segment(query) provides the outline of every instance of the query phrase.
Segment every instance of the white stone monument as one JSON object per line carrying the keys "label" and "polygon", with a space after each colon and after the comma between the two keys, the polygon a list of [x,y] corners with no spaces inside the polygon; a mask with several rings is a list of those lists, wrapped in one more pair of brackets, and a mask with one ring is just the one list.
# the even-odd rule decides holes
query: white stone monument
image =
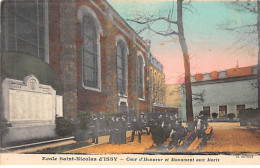
{"label": "white stone monument", "polygon": [[34,75],[30,75],[25,77],[23,81],[6,78],[2,84],[3,89],[3,93],[4,115],[7,120],[12,126],[9,133],[6,138],[8,142],[13,141],[22,140],[26,140],[34,138],[38,138],[49,137],[55,136],[55,116],[58,112],[58,116],[62,116],[62,96],[56,96],[56,92],[51,86],[45,85],[40,84],[38,79]]}

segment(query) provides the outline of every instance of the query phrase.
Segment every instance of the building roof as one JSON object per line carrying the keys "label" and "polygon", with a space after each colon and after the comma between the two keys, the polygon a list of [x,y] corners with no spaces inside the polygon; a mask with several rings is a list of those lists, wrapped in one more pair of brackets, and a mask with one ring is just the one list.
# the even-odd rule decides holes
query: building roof
{"label": "building roof", "polygon": [[150,52],[149,57],[150,58],[148,58],[151,64],[160,71],[163,72],[163,66]]}
{"label": "building roof", "polygon": [[209,73],[198,73],[194,75],[191,76],[191,81],[192,83],[203,82],[209,82],[221,80],[230,81],[237,79],[248,79],[244,77],[255,76],[257,73],[257,67],[254,65],[252,66],[243,67],[239,68],[240,67],[232,68],[220,71],[213,71]]}
{"label": "building roof", "polygon": [[[137,33],[136,32],[122,17],[110,4],[110,3],[106,1],[108,0],[103,0],[105,1],[101,1],[104,2],[109,8],[110,9],[111,9],[113,14],[128,28],[130,29],[130,30],[135,36],[137,40],[137,44],[140,43],[142,43],[142,45],[138,47],[143,47],[141,48],[146,49],[147,47],[146,41]],[[93,4],[93,0],[91,0],[91,1]],[[98,2],[96,1],[94,1],[94,2]]]}

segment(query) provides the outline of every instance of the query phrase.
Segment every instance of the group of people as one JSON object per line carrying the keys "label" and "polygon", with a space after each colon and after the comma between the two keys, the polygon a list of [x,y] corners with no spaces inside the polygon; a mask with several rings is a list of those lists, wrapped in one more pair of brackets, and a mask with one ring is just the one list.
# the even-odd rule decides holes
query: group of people
{"label": "group of people", "polygon": [[167,114],[159,113],[154,115],[156,116],[154,117],[149,120],[150,122],[149,126],[154,142],[158,144],[161,144],[167,140],[165,139],[171,138],[171,142],[168,144],[168,148],[172,148],[174,146],[178,146],[181,141],[186,136],[188,132],[195,131],[196,137],[205,139],[206,135],[205,130],[206,130],[208,126],[208,122],[207,117],[202,114],[204,113],[200,113],[200,115],[196,117],[194,121],[193,122],[188,124],[184,127],[181,120],[179,120],[176,114],[173,115],[166,113]]}
{"label": "group of people", "polygon": [[151,119],[149,125],[153,140],[157,145],[161,145],[166,139],[171,138],[172,140],[169,145],[169,147],[172,147],[173,145],[177,145],[180,139],[184,137],[187,133],[187,131],[185,127],[183,127],[182,122],[178,120],[177,115],[178,114],[171,115],[167,113],[166,114],[160,113],[159,114],[155,114]]}
{"label": "group of people", "polygon": [[127,124],[126,116],[118,116],[114,115],[114,117],[113,115],[109,121],[109,124],[108,129],[110,137],[109,138],[109,144],[126,144],[126,138]]}
{"label": "group of people", "polygon": [[98,114],[92,114],[89,126],[91,130],[92,134],[92,143],[98,144],[98,139],[100,132],[106,132],[107,130],[107,126],[105,120],[105,115],[104,113],[100,113]]}
{"label": "group of people", "polygon": [[139,117],[121,114],[115,114],[109,119],[108,126],[105,121],[105,114],[99,115],[93,115],[92,117],[90,126],[92,130],[92,142],[97,144],[98,140],[99,132],[102,131],[109,135],[109,144],[126,144],[127,142],[126,136],[126,132],[130,130],[132,131],[131,138],[129,142],[133,142],[136,134],[138,136],[138,142],[142,143],[141,142],[141,137],[144,130],[147,135],[152,134],[153,140],[156,142],[164,142],[169,136],[172,140],[169,145],[169,147],[175,146],[179,143],[182,138],[186,136],[187,132],[192,131],[190,130],[195,130],[197,136],[202,138],[208,125],[206,116],[201,115],[196,118],[193,123],[190,124],[185,127],[182,125],[182,121],[178,120],[177,114],[163,113],[150,113],[149,114],[141,113]]}
{"label": "group of people", "polygon": [[141,142],[141,137],[143,128],[144,129],[148,132],[148,128],[146,127],[146,123],[147,123],[142,116],[141,114],[140,118],[138,118],[135,116],[125,115],[115,115],[113,116],[112,116],[110,122],[109,120],[109,124],[108,128],[110,137],[109,138],[109,143],[112,144],[125,144],[127,143],[126,136],[126,131],[132,130],[131,139],[129,142],[133,142],[136,134],[138,135],[138,142],[142,143]]}

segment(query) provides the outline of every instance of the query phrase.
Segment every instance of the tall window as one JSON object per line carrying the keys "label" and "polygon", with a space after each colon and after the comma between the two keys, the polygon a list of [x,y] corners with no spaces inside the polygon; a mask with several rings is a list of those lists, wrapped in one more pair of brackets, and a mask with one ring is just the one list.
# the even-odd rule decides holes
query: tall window
{"label": "tall window", "polygon": [[83,85],[87,87],[94,88],[98,88],[98,65],[97,46],[97,34],[95,25],[91,17],[85,16],[84,17],[82,21],[82,27],[83,45]]}
{"label": "tall window", "polygon": [[126,95],[126,73],[127,69],[126,60],[126,51],[124,43],[121,41],[119,41],[117,45],[117,85],[118,93]]}
{"label": "tall window", "polygon": [[138,58],[138,94],[139,98],[143,98],[143,93],[144,87],[143,89],[144,85],[144,70],[143,63],[143,59],[141,55],[139,55]]}
{"label": "tall window", "polygon": [[3,11],[2,16],[4,25],[2,25],[3,36],[4,38],[2,42],[3,44],[3,49],[6,51],[12,51],[23,52],[37,57],[40,59],[45,60],[45,58],[48,53],[46,44],[48,41],[48,28],[48,24],[46,20],[48,16],[47,2],[43,0],[14,0],[10,1],[5,1],[3,4]]}
{"label": "tall window", "polygon": [[227,105],[221,105],[223,106],[219,106],[219,117],[227,117]]}

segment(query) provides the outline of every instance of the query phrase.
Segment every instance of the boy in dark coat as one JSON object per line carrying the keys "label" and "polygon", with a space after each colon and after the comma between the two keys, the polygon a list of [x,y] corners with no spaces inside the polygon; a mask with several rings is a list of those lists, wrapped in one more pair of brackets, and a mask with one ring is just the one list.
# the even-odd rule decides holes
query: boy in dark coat
{"label": "boy in dark coat", "polygon": [[142,130],[141,125],[140,119],[139,121],[136,117],[134,117],[132,123],[132,133],[131,140],[128,142],[133,142],[134,140],[135,133],[137,130],[138,134],[138,140],[141,144],[141,128]]}
{"label": "boy in dark coat", "polygon": [[92,143],[98,144],[98,135],[99,123],[98,119],[96,115],[93,115],[92,120]]}
{"label": "boy in dark coat", "polygon": [[112,116],[109,122],[109,133],[110,135],[109,140],[109,144],[113,144],[114,142],[115,134],[114,136],[115,132],[115,116]]}

